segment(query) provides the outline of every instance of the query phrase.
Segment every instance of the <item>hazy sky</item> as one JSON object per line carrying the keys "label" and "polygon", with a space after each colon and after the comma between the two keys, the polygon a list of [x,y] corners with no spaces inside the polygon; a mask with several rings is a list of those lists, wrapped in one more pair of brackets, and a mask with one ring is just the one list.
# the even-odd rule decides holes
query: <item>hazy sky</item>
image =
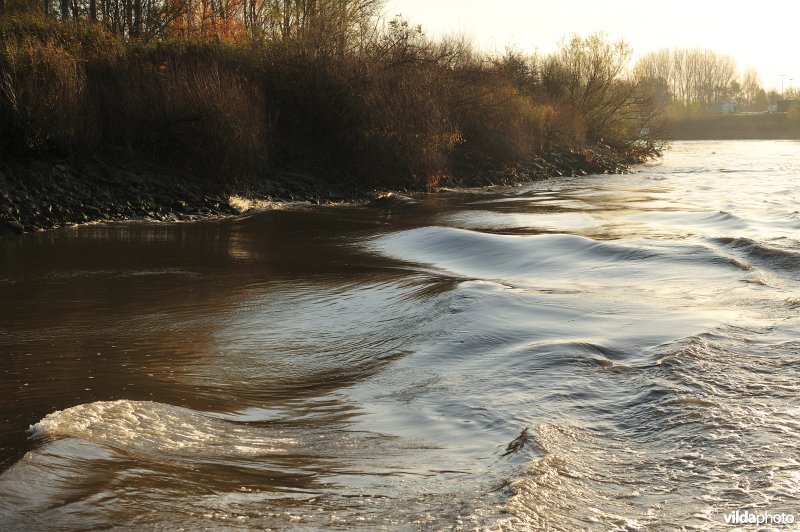
{"label": "hazy sky", "polygon": [[624,38],[633,48],[635,56],[657,49],[671,47],[707,48],[733,56],[742,70],[748,66],[756,67],[766,87],[781,87],[780,74],[785,74],[784,87],[800,87],[800,1],[773,0],[769,1],[669,0],[659,2],[644,0],[387,0],[386,12],[389,17],[400,13],[414,23],[421,24],[428,35],[435,36],[452,33],[461,33],[471,36],[482,49],[501,52],[509,45],[524,51],[552,52],[562,38],[574,34],[587,35],[602,30],[614,39]]}

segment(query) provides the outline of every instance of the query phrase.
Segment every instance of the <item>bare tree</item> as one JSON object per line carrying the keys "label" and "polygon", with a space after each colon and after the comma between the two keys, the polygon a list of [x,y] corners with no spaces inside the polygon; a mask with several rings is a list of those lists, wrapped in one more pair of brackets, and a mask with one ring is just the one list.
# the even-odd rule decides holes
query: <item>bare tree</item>
{"label": "bare tree", "polygon": [[687,105],[694,104],[708,104],[733,98],[738,93],[737,66],[732,57],[709,50],[699,49],[665,49],[648,53],[639,60],[634,69],[634,76],[640,81],[648,80],[652,82],[658,80],[666,86],[671,99]]}
{"label": "bare tree", "polygon": [[546,62],[542,71],[543,86],[550,95],[575,108],[585,120],[587,137],[591,139],[621,146],[639,139],[646,123],[655,116],[654,103],[649,93],[643,90],[641,85],[627,78],[627,68],[632,52],[630,46],[624,41],[610,42],[604,33],[598,33],[585,38],[575,36],[564,43],[559,51]]}
{"label": "bare tree", "polygon": [[742,77],[740,96],[742,105],[749,110],[762,110],[767,108],[766,96],[761,79],[755,68],[749,66],[745,71]]}

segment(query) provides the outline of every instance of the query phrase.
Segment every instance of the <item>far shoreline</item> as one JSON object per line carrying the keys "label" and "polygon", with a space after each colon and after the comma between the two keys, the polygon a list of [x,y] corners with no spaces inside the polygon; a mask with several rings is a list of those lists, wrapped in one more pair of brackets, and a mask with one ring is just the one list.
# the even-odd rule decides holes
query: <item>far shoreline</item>
{"label": "far shoreline", "polygon": [[800,140],[800,120],[789,117],[787,113],[743,113],[734,114],[705,115],[670,121],[667,127],[669,140]]}

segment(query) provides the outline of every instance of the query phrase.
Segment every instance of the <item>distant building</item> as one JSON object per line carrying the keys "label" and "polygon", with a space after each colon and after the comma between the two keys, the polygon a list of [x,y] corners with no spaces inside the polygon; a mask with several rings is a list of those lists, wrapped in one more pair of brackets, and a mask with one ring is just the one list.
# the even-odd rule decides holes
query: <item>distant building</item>
{"label": "distant building", "polygon": [[708,105],[708,112],[715,114],[732,114],[737,112],[737,107],[735,103],[723,102],[716,102]]}
{"label": "distant building", "polygon": [[795,106],[800,104],[800,100],[791,99],[789,100],[779,100],[777,103],[777,112],[789,112],[791,108]]}

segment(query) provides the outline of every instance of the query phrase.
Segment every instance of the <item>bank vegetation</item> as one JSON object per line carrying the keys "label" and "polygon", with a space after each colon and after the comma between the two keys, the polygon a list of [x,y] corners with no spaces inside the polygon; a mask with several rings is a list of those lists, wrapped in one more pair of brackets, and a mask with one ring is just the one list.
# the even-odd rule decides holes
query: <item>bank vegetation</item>
{"label": "bank vegetation", "polygon": [[17,160],[41,159],[133,158],[225,183],[245,178],[293,172],[366,187],[429,187],[451,182],[471,183],[471,177],[491,172],[522,173],[526,164],[553,153],[581,154],[590,160],[595,146],[622,159],[637,160],[658,154],[659,109],[650,85],[629,74],[630,48],[601,34],[567,39],[552,56],[533,56],[511,51],[496,56],[479,52],[464,38],[430,39],[421,28],[401,18],[383,20],[380,1],[373,0],[59,0],[0,0],[0,155]]}

